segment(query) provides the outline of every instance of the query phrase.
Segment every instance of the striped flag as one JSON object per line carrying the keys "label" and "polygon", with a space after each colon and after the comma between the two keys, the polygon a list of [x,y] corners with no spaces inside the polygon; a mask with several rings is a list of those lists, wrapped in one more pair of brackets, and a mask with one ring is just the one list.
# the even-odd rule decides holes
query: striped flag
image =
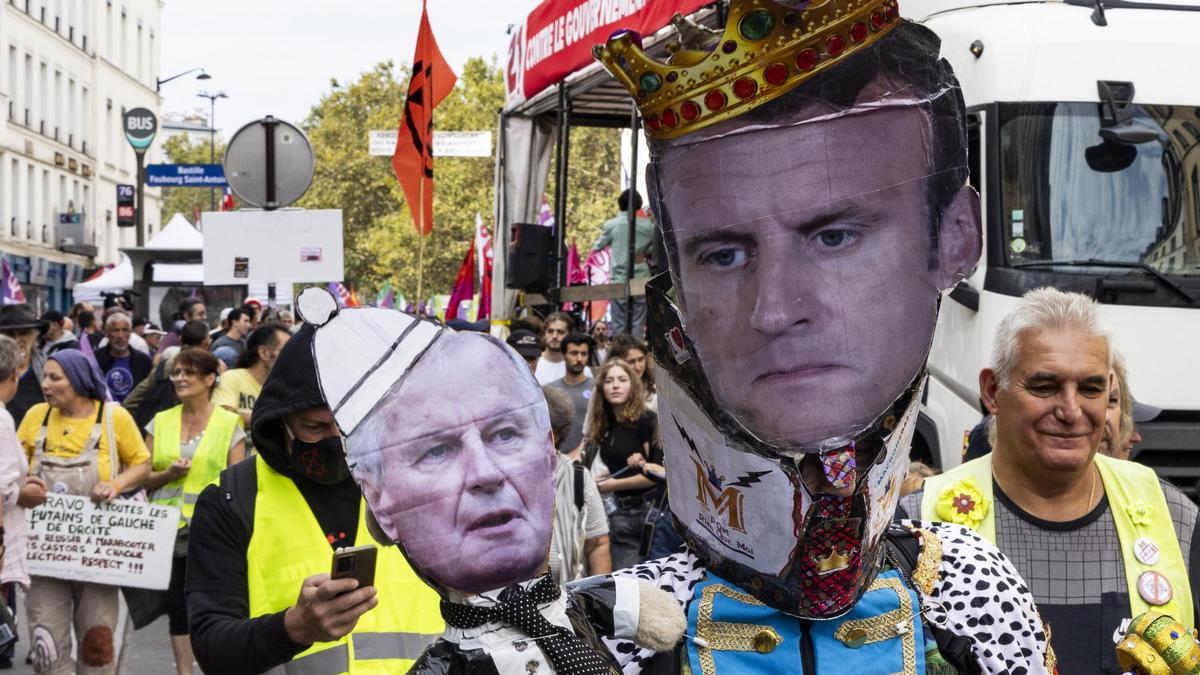
{"label": "striped flag", "polygon": [[376,298],[375,305],[379,307],[391,309],[395,307],[395,293],[390,280],[384,282]]}
{"label": "striped flag", "polygon": [[334,295],[337,300],[340,307],[348,307],[351,299],[351,293],[343,283],[339,282],[330,282],[328,285],[329,292]]}

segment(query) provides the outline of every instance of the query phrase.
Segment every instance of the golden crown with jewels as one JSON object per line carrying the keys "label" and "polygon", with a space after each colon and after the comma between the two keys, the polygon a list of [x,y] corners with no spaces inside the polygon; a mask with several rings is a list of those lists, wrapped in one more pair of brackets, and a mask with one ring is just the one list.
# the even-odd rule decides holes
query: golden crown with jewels
{"label": "golden crown with jewels", "polygon": [[595,45],[593,54],[633,95],[644,119],[647,136],[659,139],[674,138],[739,115],[771,101],[878,40],[900,22],[897,0],[811,0],[790,6],[769,0],[731,0],[724,32],[702,28],[676,14],[672,21],[680,35],[680,42],[668,43],[669,60],[666,64],[651,58],[642,50],[640,35],[626,30],[613,35],[605,45]]}

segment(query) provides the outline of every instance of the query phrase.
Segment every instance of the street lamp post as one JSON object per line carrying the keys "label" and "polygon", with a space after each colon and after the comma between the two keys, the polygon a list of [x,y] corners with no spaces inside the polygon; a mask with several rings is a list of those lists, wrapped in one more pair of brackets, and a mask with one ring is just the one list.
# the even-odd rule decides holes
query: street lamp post
{"label": "street lamp post", "polygon": [[173,80],[196,71],[200,71],[200,74],[194,79],[201,80],[206,80],[211,79],[210,75],[206,73],[204,68],[193,68],[164,79],[156,78],[156,92],[161,91],[161,86],[166,83]]}
{"label": "street lamp post", "polygon": [[[209,120],[210,128],[210,164],[215,164],[215,101],[218,99],[225,99],[230,97],[222,91],[211,93],[203,91],[197,94],[200,97],[206,98],[210,100],[210,116]],[[210,188],[210,211],[217,211],[216,191],[215,188]]]}

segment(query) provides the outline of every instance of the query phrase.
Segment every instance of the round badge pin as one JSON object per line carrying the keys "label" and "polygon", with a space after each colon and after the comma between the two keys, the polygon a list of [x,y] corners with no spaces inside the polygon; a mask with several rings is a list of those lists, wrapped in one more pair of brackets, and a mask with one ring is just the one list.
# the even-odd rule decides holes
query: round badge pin
{"label": "round badge pin", "polygon": [[1133,547],[1133,551],[1136,559],[1143,564],[1150,566],[1156,565],[1160,557],[1160,550],[1156,543],[1150,538],[1143,537],[1136,540]]}
{"label": "round badge pin", "polygon": [[1173,598],[1173,591],[1170,581],[1161,573],[1152,570],[1144,572],[1138,577],[1137,584],[1139,594],[1144,601],[1153,606],[1161,606],[1167,604]]}
{"label": "round badge pin", "polygon": [[68,491],[68,486],[63,481],[59,481],[54,483],[51,489],[53,493],[60,494],[66,494]]}

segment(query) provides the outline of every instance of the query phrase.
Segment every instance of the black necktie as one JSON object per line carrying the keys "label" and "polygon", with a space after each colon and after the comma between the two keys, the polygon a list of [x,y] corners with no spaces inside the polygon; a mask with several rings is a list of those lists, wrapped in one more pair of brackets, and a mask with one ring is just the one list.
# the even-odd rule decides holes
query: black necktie
{"label": "black necktie", "polygon": [[542,614],[537,605],[551,602],[558,598],[561,591],[549,576],[545,576],[527,591],[515,584],[501,592],[497,605],[490,607],[478,607],[441,601],[441,613],[447,624],[462,629],[471,629],[490,622],[501,622],[518,628],[530,638],[534,638],[548,657],[556,672],[562,675],[610,675],[617,671],[609,666],[603,657],[568,629],[551,624]]}

